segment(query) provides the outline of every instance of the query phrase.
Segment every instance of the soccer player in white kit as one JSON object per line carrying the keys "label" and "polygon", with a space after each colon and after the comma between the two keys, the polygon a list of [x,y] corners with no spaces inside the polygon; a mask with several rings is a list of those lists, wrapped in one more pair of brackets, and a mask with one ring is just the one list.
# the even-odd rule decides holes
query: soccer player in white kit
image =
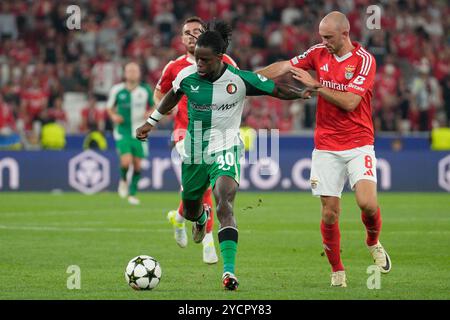
{"label": "soccer player in white kit", "polygon": [[[300,81],[305,85],[316,90],[318,95],[316,118],[316,126],[314,138],[315,148],[312,154],[312,164],[310,181],[313,195],[320,196],[322,207],[321,231],[324,249],[332,268],[331,286],[346,287],[346,275],[340,255],[340,233],[338,221],[340,213],[340,199],[346,180],[349,179],[350,187],[355,191],[356,201],[361,211],[361,217],[367,231],[366,243],[375,263],[383,274],[391,271],[391,262],[388,254],[378,240],[381,229],[381,217],[377,199],[376,159],[374,149],[374,134],[371,103],[372,91],[376,68],[375,58],[356,42],[352,42],[349,37],[350,26],[345,14],[335,11],[325,16],[320,23],[318,30],[323,42],[310,48],[304,53],[289,60],[277,62],[257,72],[269,78],[275,78],[284,74],[291,72],[294,78]],[[315,79],[305,70],[316,70],[316,79]]]}

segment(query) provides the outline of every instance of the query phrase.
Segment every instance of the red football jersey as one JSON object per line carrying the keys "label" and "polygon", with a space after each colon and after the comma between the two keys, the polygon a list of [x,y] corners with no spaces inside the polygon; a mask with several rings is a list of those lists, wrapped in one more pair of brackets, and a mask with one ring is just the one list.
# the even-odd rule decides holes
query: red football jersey
{"label": "red football jersey", "polygon": [[[165,94],[172,89],[172,83],[175,79],[179,72],[186,67],[195,64],[195,60],[191,59],[187,54],[181,56],[175,60],[170,61],[164,68],[162,72],[162,75],[157,84],[156,89],[160,90],[164,94]],[[188,117],[187,102],[187,98],[184,94],[177,106],[178,110],[174,118],[174,141],[177,142],[183,139],[188,126]],[[224,62],[233,66],[237,67],[236,63],[232,58],[225,54],[224,53],[223,58]]]}
{"label": "red football jersey", "polygon": [[26,112],[33,118],[37,116],[42,110],[46,108],[46,104],[48,96],[48,93],[44,89],[40,88],[27,88],[21,93],[21,98],[24,103],[26,107]]}
{"label": "red football jersey", "polygon": [[374,57],[357,43],[353,42],[354,50],[341,57],[329,53],[324,45],[320,44],[311,47],[304,53],[291,59],[291,65],[307,70],[311,69],[316,71],[316,79],[325,87],[343,92],[350,92],[361,96],[362,100],[355,110],[351,112],[346,111],[318,96],[316,115],[316,126],[314,140],[316,149],[336,151],[347,150],[366,145],[374,145],[374,132],[372,118],[371,98],[376,68],[376,63]]}

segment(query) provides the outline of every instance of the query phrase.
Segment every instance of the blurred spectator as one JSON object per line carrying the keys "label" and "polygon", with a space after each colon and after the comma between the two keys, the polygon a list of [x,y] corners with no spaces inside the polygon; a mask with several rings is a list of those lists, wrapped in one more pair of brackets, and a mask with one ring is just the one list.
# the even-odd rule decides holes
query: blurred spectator
{"label": "blurred spectator", "polygon": [[436,10],[436,14],[432,14],[431,12],[427,10],[424,14],[425,22],[424,20],[423,26],[426,32],[434,41],[435,38],[438,42],[440,38],[444,33],[443,26],[442,27],[440,12]]}
{"label": "blurred spectator", "polygon": [[[319,20],[331,10],[340,10],[349,16],[352,37],[363,43],[375,57],[377,64],[377,74],[374,92],[374,122],[376,130],[406,132],[431,129],[433,122],[442,121],[450,125],[449,87],[450,65],[449,26],[450,7],[447,1],[399,0],[372,2],[365,0],[327,1],[285,0],[243,0],[191,1],[169,0],[136,1],[130,0],[94,0],[77,2],[82,12],[82,30],[68,30],[65,23],[67,1],[0,1],[0,92],[12,111],[17,130],[26,130],[33,145],[39,129],[41,114],[63,122],[63,111],[71,108],[60,108],[61,99],[67,92],[76,91],[88,97],[93,95],[100,104],[105,101],[110,88],[122,79],[122,64],[133,59],[143,67],[145,80],[153,87],[166,64],[180,55],[184,50],[177,37],[181,23],[187,15],[197,15],[208,21],[214,18],[228,20],[234,28],[229,53],[242,69],[251,70],[300,54],[321,40],[316,31]],[[314,128],[315,99],[280,104],[262,97],[254,97],[247,100],[243,122],[256,128],[280,128],[283,132]],[[382,8],[381,30],[368,30],[366,26],[367,8],[372,3]],[[428,72],[415,73],[423,58],[428,61]],[[161,128],[171,129],[170,123],[166,122]],[[70,113],[64,116],[70,122],[72,118]],[[111,130],[106,120],[105,130]],[[85,124],[79,130],[88,130]]]}
{"label": "blurred spectator", "polygon": [[443,84],[445,79],[449,74],[450,76],[450,47],[445,47],[447,48],[443,48],[443,50],[439,50],[436,54],[437,55],[435,61],[433,68],[433,74],[436,79]]}
{"label": "blurred spectator", "polygon": [[10,105],[4,101],[3,97],[0,93],[0,135],[5,136],[11,135],[11,134],[17,130],[16,126],[15,119],[11,105]]}
{"label": "blurred spectator", "polygon": [[127,55],[134,58],[137,58],[143,55],[147,49],[152,49],[153,45],[151,38],[147,35],[152,33],[154,31],[150,28],[146,28],[139,31],[134,40],[131,41],[128,45],[126,52]]}
{"label": "blurred spectator", "polygon": [[41,112],[47,108],[48,100],[48,93],[41,87],[37,78],[36,77],[32,77],[26,80],[29,85],[21,92],[20,97],[21,102],[20,111],[21,116],[25,123],[25,130],[31,130],[32,128],[33,122],[39,118]]}
{"label": "blurred spectator", "polygon": [[87,55],[81,55],[75,65],[75,69],[74,73],[77,80],[82,89],[82,91],[86,92],[88,91],[91,72],[91,67],[89,59]]}
{"label": "blurred spectator", "polygon": [[117,57],[121,55],[121,42],[120,33],[123,27],[122,21],[117,11],[113,8],[108,10],[107,14],[102,23],[99,31],[97,37],[97,47],[102,48],[109,52],[113,57]]}
{"label": "blurred spectator", "polygon": [[271,115],[271,110],[270,110],[266,100],[262,99],[252,98],[251,102],[251,108],[250,108],[246,118],[245,124],[257,130],[260,129],[264,129],[269,130],[276,127],[273,124],[274,119]]}
{"label": "blurred spectator", "polygon": [[392,64],[390,63],[385,65],[376,77],[375,88],[374,111],[375,115],[374,119],[375,129],[378,131],[399,131],[400,127],[401,111],[398,107],[400,103],[401,92],[400,71]]}
{"label": "blurred spectator", "polygon": [[0,93],[3,94],[5,100],[9,102],[14,104],[15,106],[19,106],[20,104],[20,95],[22,86],[20,81],[21,79],[17,77],[14,80],[10,81],[4,85],[2,85],[1,91]]}
{"label": "blurred spectator", "polygon": [[302,14],[300,8],[297,4],[295,0],[289,0],[287,6],[282,10],[281,15],[281,20],[282,24],[287,25],[294,25],[300,23],[301,21]]}
{"label": "blurred spectator", "polygon": [[18,36],[17,21],[16,16],[12,10],[11,3],[8,1],[2,1],[0,4],[0,38],[2,42],[5,38],[16,40]]}
{"label": "blurred spectator", "polygon": [[280,129],[280,133],[283,133],[292,132],[294,125],[294,119],[291,114],[290,105],[286,104],[284,104],[282,110],[282,111],[278,118],[276,124],[276,128]]}
{"label": "blurred spectator", "polygon": [[443,91],[444,105],[444,109],[446,116],[446,124],[449,128],[450,126],[450,74],[448,74],[443,80]]}
{"label": "blurred spectator", "polygon": [[106,114],[104,110],[99,110],[96,105],[97,101],[94,97],[90,97],[88,101],[88,105],[82,109],[81,114],[81,123],[79,129],[81,133],[86,133],[92,131],[104,131],[105,127]]}
{"label": "blurred spectator", "polygon": [[375,130],[380,131],[394,131],[392,132],[398,131],[399,127],[399,119],[397,110],[394,108],[394,104],[391,97],[383,97],[381,109],[377,113],[375,119]]}
{"label": "blurred spectator", "polygon": [[83,29],[78,32],[76,36],[82,47],[83,52],[90,58],[95,57],[96,53],[96,37],[99,30],[99,27],[93,14],[88,14],[83,24]]}
{"label": "blurred spectator", "polygon": [[63,126],[67,126],[67,117],[66,113],[63,108],[63,101],[61,97],[58,97],[54,99],[53,104],[49,106],[48,111],[48,117],[53,121]]}
{"label": "blurred spectator", "polygon": [[164,46],[169,46],[171,39],[175,33],[175,29],[176,17],[172,12],[173,6],[172,2],[168,1],[162,4],[161,11],[157,14],[156,14],[154,18],[154,22],[157,27],[158,31],[161,33]]}
{"label": "blurred spectator", "polygon": [[433,117],[437,108],[441,107],[442,102],[440,88],[436,78],[430,75],[430,67],[428,61],[423,60],[417,68],[418,75],[415,76],[411,85],[411,103],[413,111],[417,114],[416,118],[418,122],[413,124],[414,128],[421,131],[427,131],[431,130]]}
{"label": "blurred spectator", "polygon": [[394,54],[398,57],[398,61],[402,71],[409,75],[411,70],[411,65],[419,60],[420,52],[418,52],[418,37],[409,24],[406,24],[404,27],[397,30],[392,37],[390,46]]}
{"label": "blurred spectator", "polygon": [[389,53],[389,46],[387,34],[382,30],[376,30],[371,36],[368,41],[367,48],[373,55],[375,58],[377,66],[382,66],[384,63],[385,56]]}
{"label": "blurred spectator", "polygon": [[80,82],[79,84],[79,79],[76,77],[75,72],[75,68],[73,64],[67,63],[69,64],[65,64],[61,73],[60,79],[60,83],[64,92],[72,92],[81,91],[82,89]]}
{"label": "blurred spectator", "polygon": [[56,31],[53,29],[47,29],[47,32],[45,41],[40,42],[41,54],[44,58],[45,63],[53,64],[57,63],[57,61],[61,59],[62,52],[61,54],[62,49],[58,44],[56,37]]}
{"label": "blurred spectator", "polygon": [[26,45],[25,41],[23,40],[13,41],[13,46],[9,52],[9,56],[11,57],[14,62],[19,64],[21,63],[25,64],[29,64],[31,61],[33,53],[32,52]]}
{"label": "blurred spectator", "polygon": [[112,87],[112,86],[120,81],[122,76],[122,64],[118,61],[112,61],[110,53],[100,48],[97,62],[94,63],[91,74],[91,83],[90,88],[98,101],[106,101],[108,96],[109,91]]}

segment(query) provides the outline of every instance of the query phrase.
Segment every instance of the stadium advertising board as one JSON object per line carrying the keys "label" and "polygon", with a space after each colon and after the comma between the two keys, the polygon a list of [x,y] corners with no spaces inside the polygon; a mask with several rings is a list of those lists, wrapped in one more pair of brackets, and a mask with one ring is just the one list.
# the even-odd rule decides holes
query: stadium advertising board
{"label": "stadium advertising board", "polygon": [[[115,151],[100,152],[89,150],[85,151],[44,151],[0,152],[0,191],[72,191],[92,194],[103,191],[116,191],[118,182],[118,160]],[[390,152],[377,152],[378,161],[377,165],[378,187],[380,191],[391,191],[450,192],[450,154],[446,152],[427,152],[419,151]],[[310,191],[309,177],[311,162],[311,153],[292,149],[283,151],[279,156],[279,162],[267,156],[248,162],[248,153],[241,165],[241,178],[240,189],[244,191]],[[180,170],[176,160],[172,161],[170,152],[166,150],[152,150],[150,157],[143,161],[142,178],[139,183],[139,189],[151,191],[179,191]]]}

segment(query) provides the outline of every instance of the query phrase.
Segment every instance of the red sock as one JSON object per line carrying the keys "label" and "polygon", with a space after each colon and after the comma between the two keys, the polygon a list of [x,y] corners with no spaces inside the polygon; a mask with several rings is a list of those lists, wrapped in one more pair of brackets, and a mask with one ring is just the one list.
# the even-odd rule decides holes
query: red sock
{"label": "red sock", "polygon": [[180,216],[184,217],[183,211],[184,209],[183,205],[183,201],[181,200],[179,205],[178,212]]}
{"label": "red sock", "polygon": [[324,250],[332,267],[332,272],[340,271],[345,270],[340,257],[340,234],[339,225],[337,221],[333,224],[329,225],[324,223],[323,219],[321,222],[321,230],[324,248]]}
{"label": "red sock", "polygon": [[212,190],[213,189],[209,188],[205,191],[203,198],[203,203],[209,205],[211,209],[210,215],[207,222],[206,228],[206,232],[209,233],[213,230],[214,222],[213,202],[212,201]]}
{"label": "red sock", "polygon": [[366,228],[367,234],[366,242],[368,246],[372,246],[378,243],[379,235],[381,230],[382,222],[380,211],[379,207],[376,213],[376,214],[372,216],[369,216],[365,215],[362,211],[361,216],[362,220]]}

